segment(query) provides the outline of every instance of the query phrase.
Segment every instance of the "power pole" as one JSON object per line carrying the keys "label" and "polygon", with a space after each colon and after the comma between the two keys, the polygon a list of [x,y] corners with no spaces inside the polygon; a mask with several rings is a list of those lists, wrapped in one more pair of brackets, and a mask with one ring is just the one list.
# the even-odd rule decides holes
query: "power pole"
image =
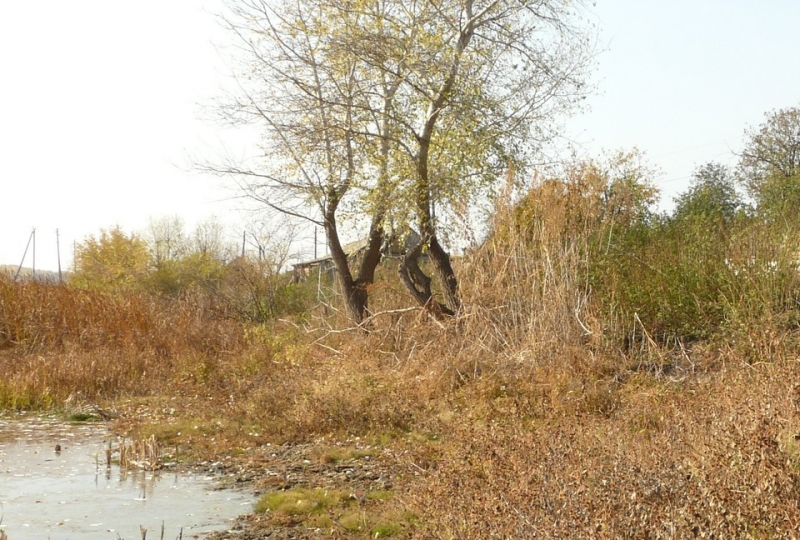
{"label": "power pole", "polygon": [[58,274],[59,278],[59,283],[63,283],[60,255],[60,237],[59,230],[57,227],[56,231],[57,249]]}
{"label": "power pole", "polygon": [[[35,227],[30,236],[27,244],[21,261],[19,265],[16,273],[13,279],[16,281],[20,273],[32,241],[35,243]],[[35,266],[35,259],[34,261],[34,268]],[[35,252],[35,246],[34,249]]]}

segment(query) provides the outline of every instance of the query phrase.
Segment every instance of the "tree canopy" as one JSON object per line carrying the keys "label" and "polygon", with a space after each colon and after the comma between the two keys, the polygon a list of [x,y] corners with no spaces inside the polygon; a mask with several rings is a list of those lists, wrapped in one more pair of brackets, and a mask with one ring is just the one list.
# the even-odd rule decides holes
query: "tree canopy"
{"label": "tree canopy", "polygon": [[800,108],[792,107],[766,113],[764,122],[756,128],[751,128],[746,131],[745,147],[741,154],[737,173],[741,181],[754,201],[761,214],[772,219],[794,215],[800,207]]}
{"label": "tree canopy", "polygon": [[726,167],[717,163],[708,163],[698,168],[694,174],[689,189],[678,196],[675,200],[676,205],[673,216],[678,221],[693,220],[731,222],[743,205],[737,192],[732,172]]}
{"label": "tree canopy", "polygon": [[[263,131],[262,158],[247,164],[230,162],[209,168],[236,178],[246,195],[277,211],[310,221],[324,227],[351,318],[360,322],[367,313],[366,292],[387,235],[404,235],[416,229],[421,240],[408,251],[400,272],[411,294],[421,303],[452,314],[460,305],[456,275],[441,239],[443,222],[494,191],[510,166],[521,171],[555,132],[553,127],[560,115],[573,111],[587,91],[586,78],[592,55],[591,31],[579,18],[582,2],[566,0],[440,0],[424,2],[389,0],[230,0],[224,21],[239,43],[236,71],[239,90],[219,110],[231,123],[256,123]],[[342,218],[368,226],[370,246],[360,265],[354,269],[341,248],[339,224]],[[433,297],[430,281],[416,261],[427,251],[445,297],[441,303]]]}

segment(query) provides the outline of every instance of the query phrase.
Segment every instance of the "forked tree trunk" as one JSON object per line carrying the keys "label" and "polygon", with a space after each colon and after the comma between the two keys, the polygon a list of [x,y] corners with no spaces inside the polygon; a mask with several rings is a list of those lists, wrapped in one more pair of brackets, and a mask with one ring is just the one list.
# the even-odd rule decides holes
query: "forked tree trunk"
{"label": "forked tree trunk", "polygon": [[[444,315],[454,315],[460,307],[458,293],[457,280],[453,271],[448,254],[441,247],[434,235],[426,240],[423,236],[405,255],[398,271],[400,277],[406,287],[418,303],[438,318]],[[446,302],[442,303],[436,300],[431,288],[432,280],[419,266],[419,260],[426,243],[429,247],[430,258],[441,284]]]}
{"label": "forked tree trunk", "polygon": [[[436,234],[436,225],[433,218],[432,205],[431,184],[429,176],[429,159],[432,140],[439,116],[447,105],[448,99],[455,86],[461,63],[461,58],[471,41],[475,31],[475,20],[473,16],[473,0],[467,0],[464,5],[467,19],[455,47],[452,63],[447,71],[437,92],[431,99],[422,129],[417,137],[418,149],[416,157],[416,173],[414,198],[419,222],[421,238],[420,244],[408,252],[399,271],[402,279],[411,293],[420,304],[430,309],[435,308],[435,313],[453,315],[460,310],[460,302],[457,279],[452,267],[449,255],[439,243]],[[434,299],[431,289],[431,280],[419,267],[418,260],[425,245],[429,247],[428,252],[434,270],[439,280],[446,303],[441,303]],[[487,7],[483,14],[487,13],[491,7]]]}
{"label": "forked tree trunk", "polygon": [[367,247],[358,269],[358,273],[354,278],[350,266],[348,256],[343,249],[338,234],[335,216],[329,215],[325,222],[325,229],[338,279],[344,297],[347,316],[354,323],[361,325],[369,314],[369,299],[368,288],[374,281],[375,271],[381,259],[381,247],[383,243],[384,232],[381,226],[374,224],[371,228]]}
{"label": "forked tree trunk", "polygon": [[429,255],[434,269],[440,282],[445,301],[451,312],[456,313],[460,310],[461,306],[457,279],[454,271],[452,267],[450,256],[440,245],[436,236],[433,236],[429,243]]}
{"label": "forked tree trunk", "polygon": [[[439,102],[432,110],[424,131],[424,136],[419,138],[419,151],[417,157],[417,172],[415,196],[415,203],[419,221],[420,233],[420,241],[405,256],[398,273],[408,289],[420,305],[433,310],[436,317],[442,314],[453,315],[460,310],[460,302],[457,279],[448,254],[438,241],[435,223],[433,217],[428,165],[431,137],[441,105]],[[440,283],[444,297],[445,303],[438,302],[434,297],[431,288],[431,278],[426,275],[419,266],[419,259],[426,244],[431,263]]]}

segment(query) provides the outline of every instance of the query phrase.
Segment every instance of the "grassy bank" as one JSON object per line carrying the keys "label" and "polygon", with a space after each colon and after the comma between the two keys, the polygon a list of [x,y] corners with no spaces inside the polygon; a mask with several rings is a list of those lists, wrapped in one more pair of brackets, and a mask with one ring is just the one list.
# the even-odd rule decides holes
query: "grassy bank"
{"label": "grassy bank", "polygon": [[[667,247],[656,250],[638,235],[626,249],[663,275],[658,280],[643,272],[633,281],[626,265],[610,266],[607,229],[551,227],[521,229],[510,211],[490,242],[458,262],[465,308],[457,318],[441,321],[409,306],[390,270],[372,291],[373,312],[368,331],[353,328],[335,312],[336,303],[260,324],[227,317],[189,294],[175,299],[144,292],[101,292],[64,286],[0,280],[0,408],[71,411],[78,403],[92,403],[118,413],[117,426],[190,448],[198,456],[233,454],[258,445],[363,438],[390,457],[397,472],[392,494],[360,504],[343,491],[326,503],[356,518],[374,505],[382,516],[404,516],[401,524],[363,518],[388,534],[425,538],[554,537],[788,537],[800,527],[800,365],[792,299],[793,274],[719,273],[730,284],[690,282],[668,273],[692,270],[666,265]],[[284,498],[315,490],[284,492],[278,485],[261,504],[276,520],[303,525],[308,518],[280,514]],[[679,303],[684,302],[691,328],[681,334]],[[330,522],[339,535],[364,536],[369,530],[345,529]],[[667,306],[660,295],[669,293],[679,299]],[[704,287],[716,287],[707,301],[699,292]],[[691,291],[680,298],[680,284]],[[631,309],[634,297],[642,311]]]}

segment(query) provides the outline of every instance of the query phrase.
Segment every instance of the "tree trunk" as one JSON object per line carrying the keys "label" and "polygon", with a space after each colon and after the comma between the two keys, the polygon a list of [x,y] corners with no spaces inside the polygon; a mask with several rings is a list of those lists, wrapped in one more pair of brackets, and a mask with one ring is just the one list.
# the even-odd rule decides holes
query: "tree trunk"
{"label": "tree trunk", "polygon": [[380,225],[373,223],[370,232],[367,249],[359,266],[358,274],[355,279],[350,269],[348,256],[343,249],[339,237],[334,213],[329,213],[325,220],[325,230],[338,279],[344,296],[346,313],[349,319],[358,325],[362,324],[368,315],[368,288],[374,281],[375,271],[381,259],[381,248],[384,236],[384,231]]}
{"label": "tree trunk", "polygon": [[[421,238],[417,244],[405,254],[403,261],[398,271],[400,277],[408,290],[419,304],[430,311],[438,318],[444,315],[454,315],[455,311],[448,306],[437,301],[432,292],[431,285],[432,279],[424,273],[419,266],[419,258],[426,243],[425,239]],[[434,243],[440,252],[439,258],[443,254],[446,260],[446,266],[450,268],[449,258],[445,252],[441,249],[434,238],[432,243],[429,239],[428,244]],[[434,268],[438,269],[440,265],[434,262]],[[452,292],[457,294],[457,288],[453,288]],[[451,282],[456,283],[454,274]]]}
{"label": "tree trunk", "polygon": [[374,283],[375,271],[382,258],[381,248],[383,244],[384,236],[384,229],[378,224],[373,223],[369,235],[367,248],[360,263],[358,273],[353,283],[354,289],[348,299],[349,311],[354,314],[357,309],[360,316],[357,320],[351,314],[351,319],[355,322],[361,324],[369,314],[369,294],[368,287]]}
{"label": "tree trunk", "polygon": [[[428,166],[428,160],[430,148],[430,137],[435,125],[435,119],[440,109],[432,106],[430,115],[424,131],[424,136],[418,139],[419,149],[417,157],[417,171],[415,201],[420,230],[420,242],[407,253],[399,270],[400,277],[417,302],[429,309],[435,308],[435,314],[454,315],[460,308],[460,303],[457,279],[451,264],[449,255],[439,243],[436,234],[436,227],[433,217]],[[418,260],[426,244],[429,248],[428,252],[434,271],[437,275],[445,298],[445,304],[436,301],[431,290],[431,279],[419,267]]]}
{"label": "tree trunk", "polygon": [[452,313],[457,313],[460,309],[461,305],[458,286],[458,282],[451,264],[450,255],[441,247],[435,235],[430,239],[429,246],[429,255],[440,282],[447,306]]}

